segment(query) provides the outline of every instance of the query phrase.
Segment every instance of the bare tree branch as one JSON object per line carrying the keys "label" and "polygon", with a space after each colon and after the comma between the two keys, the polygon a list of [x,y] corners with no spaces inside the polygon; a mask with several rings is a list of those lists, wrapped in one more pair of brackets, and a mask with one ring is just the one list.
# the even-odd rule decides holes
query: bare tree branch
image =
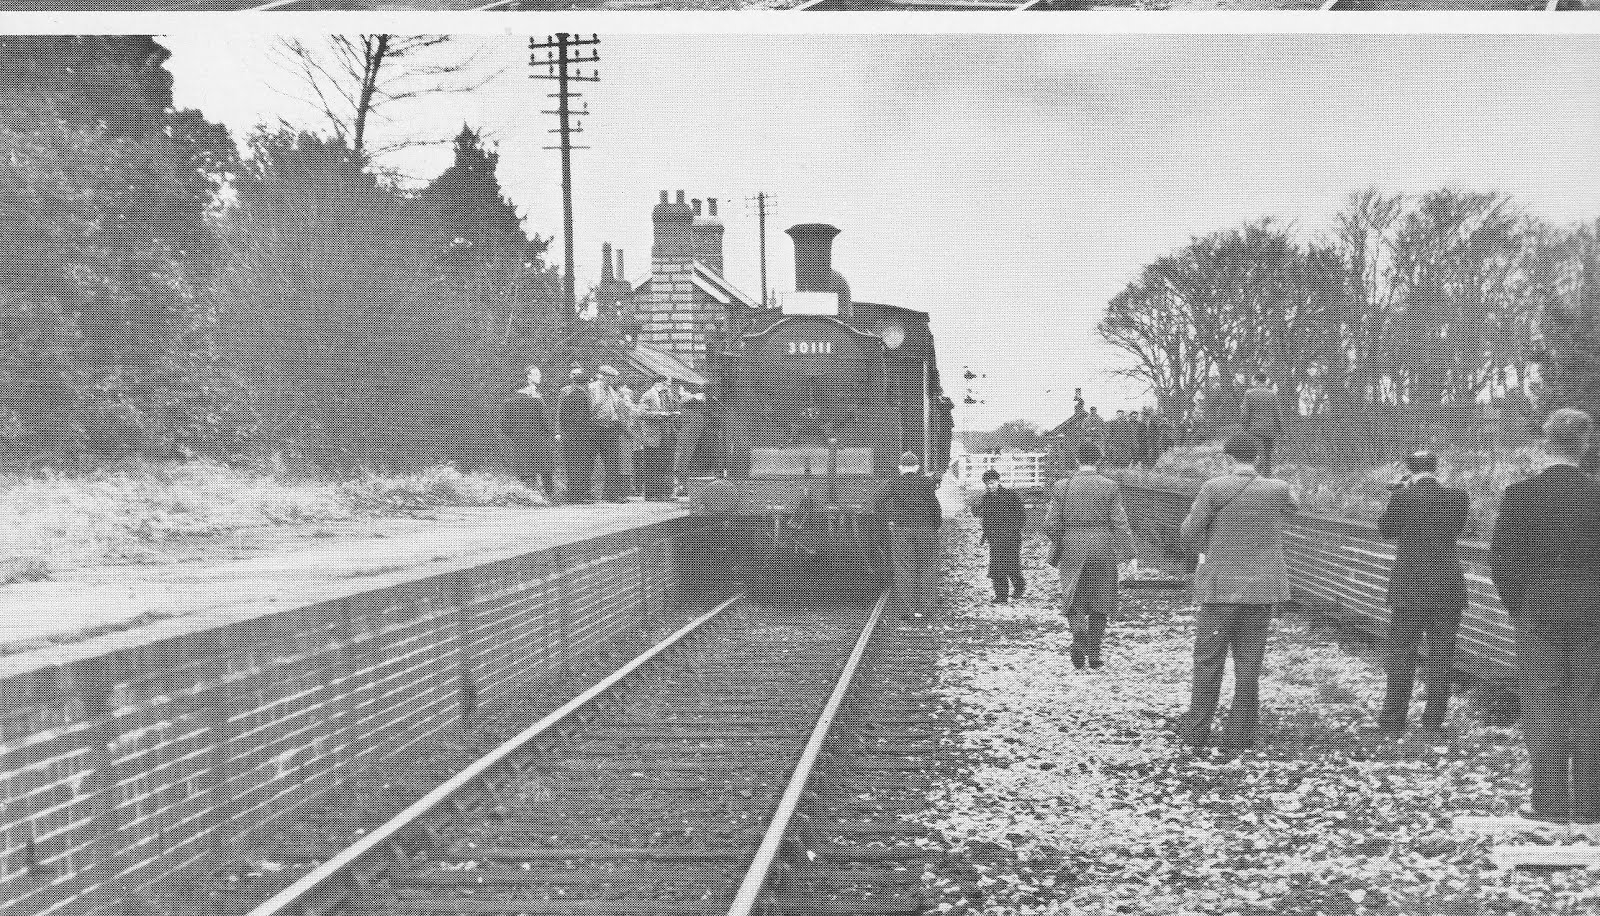
{"label": "bare tree branch", "polygon": [[371,136],[375,124],[395,124],[401,120],[392,113],[396,106],[436,95],[461,94],[479,89],[500,75],[501,69],[482,76],[475,75],[478,52],[474,50],[462,55],[440,56],[441,50],[455,41],[449,36],[406,36],[378,33],[353,35],[330,35],[320,41],[307,42],[295,37],[280,38],[273,52],[278,65],[294,77],[298,91],[274,90],[311,105],[327,121],[334,136],[346,142],[354,152],[370,160],[384,154],[419,145],[447,142],[407,135],[382,143],[372,143]]}

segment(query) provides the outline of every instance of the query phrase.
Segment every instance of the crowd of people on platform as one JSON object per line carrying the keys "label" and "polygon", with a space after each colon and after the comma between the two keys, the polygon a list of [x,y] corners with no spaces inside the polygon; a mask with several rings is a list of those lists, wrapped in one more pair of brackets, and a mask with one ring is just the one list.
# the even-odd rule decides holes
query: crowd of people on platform
{"label": "crowd of people on platform", "polygon": [[570,370],[568,381],[551,400],[544,393],[540,368],[528,366],[526,384],[503,403],[499,426],[508,443],[514,471],[522,481],[553,501],[557,498],[557,471],[565,485],[560,499],[570,504],[604,500],[621,503],[637,496],[647,500],[669,500],[678,495],[705,433],[708,413],[706,395],[702,388],[658,375],[640,393],[621,381],[621,372],[610,365],[599,365],[592,374],[579,364]]}
{"label": "crowd of people on platform", "polygon": [[1118,410],[1110,420],[1103,419],[1096,407],[1086,405],[1080,388],[1074,392],[1074,413],[1051,432],[1063,440],[1065,455],[1070,458],[1083,443],[1094,443],[1103,455],[1102,463],[1109,467],[1151,466],[1166,452],[1181,441],[1180,426],[1148,405],[1137,411]]}
{"label": "crowd of people on platform", "polygon": [[[1583,467],[1595,444],[1594,420],[1584,411],[1558,408],[1542,424],[1545,469],[1507,487],[1500,502],[1490,547],[1490,577],[1513,624],[1522,731],[1529,751],[1530,801],[1517,814],[1534,822],[1600,828],[1600,479]],[[1234,753],[1256,746],[1260,736],[1260,677],[1273,611],[1291,597],[1283,532],[1299,505],[1290,483],[1270,476],[1276,445],[1284,430],[1284,414],[1266,376],[1258,376],[1240,407],[1239,431],[1223,444],[1233,469],[1202,484],[1180,528],[1181,539],[1197,554],[1192,596],[1196,606],[1190,704],[1173,728],[1193,753]],[[1420,725],[1425,733],[1443,734],[1451,693],[1457,636],[1469,601],[1465,573],[1456,551],[1471,512],[1468,493],[1447,485],[1437,456],[1425,451],[1410,454],[1377,527],[1380,536],[1397,544],[1386,592],[1390,615],[1382,647],[1387,689],[1374,726],[1383,738],[1404,735],[1419,665],[1425,693]],[[1118,604],[1119,565],[1133,557],[1134,541],[1117,482],[1099,471],[1107,453],[1089,438],[1076,449],[1078,468],[1052,487],[1042,525],[1059,578],[1059,601],[1072,635],[1070,655],[1076,669],[1103,667],[1102,640]],[[987,543],[996,604],[1022,596],[1027,588],[1020,558],[1026,514],[1019,499],[993,473],[984,475],[985,492],[973,507]],[[1236,685],[1226,720],[1214,734],[1213,722],[1229,657]]]}

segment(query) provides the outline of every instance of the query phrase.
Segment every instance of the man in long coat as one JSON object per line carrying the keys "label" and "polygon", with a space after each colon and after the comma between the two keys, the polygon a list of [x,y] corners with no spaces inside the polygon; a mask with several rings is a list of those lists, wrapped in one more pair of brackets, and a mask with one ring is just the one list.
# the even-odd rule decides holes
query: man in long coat
{"label": "man in long coat", "polygon": [[1393,493],[1378,526],[1381,536],[1398,543],[1386,593],[1391,614],[1386,641],[1387,692],[1378,723],[1383,732],[1397,737],[1404,732],[1415,676],[1419,643],[1426,637],[1427,654],[1423,677],[1427,697],[1421,723],[1424,729],[1441,729],[1447,711],[1455,643],[1467,596],[1463,570],[1456,554],[1456,544],[1468,521],[1469,499],[1465,491],[1440,485],[1437,458],[1424,451],[1409,456],[1406,463],[1411,477]]}
{"label": "man in long coat", "polygon": [[1259,725],[1259,675],[1273,606],[1290,598],[1282,534],[1283,525],[1299,508],[1287,482],[1259,475],[1253,463],[1259,458],[1260,441],[1248,434],[1238,434],[1226,441],[1223,451],[1236,463],[1231,473],[1205,481],[1179,531],[1184,540],[1197,548],[1204,558],[1195,574],[1194,597],[1198,605],[1190,708],[1179,726],[1183,737],[1197,753],[1207,746],[1227,659],[1233,657],[1235,691],[1221,746],[1234,751],[1254,745]]}
{"label": "man in long coat", "polygon": [[548,498],[553,495],[556,446],[561,437],[551,410],[540,389],[542,374],[537,366],[528,366],[526,386],[513,394],[502,405],[500,429],[511,446],[511,455],[515,473],[528,486],[538,489]]}
{"label": "man in long coat", "polygon": [[562,456],[566,482],[566,498],[568,502],[580,503],[592,501],[593,472],[598,450],[592,403],[585,373],[581,367],[574,367],[570,374],[569,384],[562,389],[557,402],[557,421],[560,432]]}
{"label": "man in long coat", "polygon": [[1077,453],[1079,467],[1072,475],[1055,483],[1042,527],[1054,544],[1051,563],[1059,568],[1062,607],[1073,635],[1071,657],[1075,667],[1102,667],[1101,647],[1108,620],[1114,614],[1117,599],[1118,564],[1133,557],[1132,533],[1116,482],[1098,473],[1096,465],[1102,453],[1095,444],[1085,442]]}

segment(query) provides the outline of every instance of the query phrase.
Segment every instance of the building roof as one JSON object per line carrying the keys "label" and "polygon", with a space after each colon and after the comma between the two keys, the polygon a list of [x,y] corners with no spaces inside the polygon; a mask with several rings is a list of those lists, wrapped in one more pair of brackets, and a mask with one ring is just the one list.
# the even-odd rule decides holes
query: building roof
{"label": "building roof", "polygon": [[633,348],[607,347],[603,358],[623,371],[624,375],[649,377],[666,376],[676,381],[698,386],[705,386],[708,381],[706,377],[672,354],[644,343],[636,343]]}
{"label": "building roof", "polygon": [[[715,301],[722,305],[739,305],[750,308],[762,308],[761,303],[738,289],[719,273],[696,259],[692,264],[691,281],[695,286]],[[648,277],[632,285],[635,296],[648,294],[652,280]]]}

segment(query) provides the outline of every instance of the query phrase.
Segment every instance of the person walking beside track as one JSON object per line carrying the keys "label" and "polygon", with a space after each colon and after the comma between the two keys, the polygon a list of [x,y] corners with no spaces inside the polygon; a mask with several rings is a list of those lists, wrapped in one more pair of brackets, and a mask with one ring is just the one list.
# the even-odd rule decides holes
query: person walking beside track
{"label": "person walking beside track", "polygon": [[1020,555],[1022,532],[1026,518],[1026,511],[1016,492],[1001,485],[999,472],[991,468],[981,475],[985,490],[972,512],[980,519],[984,540],[988,542],[990,556],[989,575],[994,588],[994,604],[1006,604],[1011,597],[1021,600],[1026,590],[1026,583],[1022,572]]}
{"label": "person walking beside track", "polygon": [[571,371],[568,385],[563,388],[557,401],[557,418],[566,486],[565,501],[573,503],[584,503],[592,500],[592,479],[597,450],[597,441],[590,392],[585,371],[576,365]]}
{"label": "person walking beside track", "polygon": [[1456,543],[1466,528],[1470,503],[1465,491],[1440,485],[1437,457],[1424,451],[1407,457],[1408,480],[1395,488],[1377,527],[1382,537],[1396,542],[1396,558],[1390,572],[1386,599],[1391,613],[1385,641],[1386,697],[1377,722],[1381,732],[1394,738],[1404,734],[1414,682],[1419,642],[1426,636],[1427,654],[1423,676],[1427,697],[1420,725],[1425,729],[1442,729],[1450,694],[1454,649],[1461,618],[1468,602],[1463,570],[1456,554]]}
{"label": "person walking beside track", "polygon": [[1245,392],[1241,401],[1240,421],[1246,432],[1256,437],[1261,443],[1257,469],[1263,477],[1271,477],[1276,443],[1283,435],[1285,426],[1282,407],[1276,393],[1270,386],[1268,375],[1259,372],[1254,375],[1254,385]]}
{"label": "person walking beside track", "polygon": [[1228,438],[1223,451],[1236,462],[1231,473],[1205,481],[1180,529],[1181,537],[1204,555],[1194,577],[1194,598],[1198,606],[1195,627],[1194,666],[1190,706],[1179,727],[1180,735],[1197,753],[1207,748],[1228,655],[1233,657],[1235,691],[1220,747],[1225,750],[1244,750],[1255,744],[1259,727],[1259,676],[1273,606],[1290,598],[1282,534],[1283,525],[1299,508],[1287,482],[1260,476],[1253,463],[1259,458],[1260,441],[1246,433]]}
{"label": "person walking beside track", "polygon": [[1514,625],[1523,732],[1529,751],[1530,805],[1519,812],[1532,819],[1551,823],[1600,824],[1600,484],[1578,467],[1593,438],[1593,419],[1583,411],[1566,408],[1552,412],[1543,426],[1549,463],[1537,476],[1508,485],[1503,496],[1491,542],[1491,578]]}
{"label": "person walking beside track", "polygon": [[1078,468],[1072,475],[1055,483],[1043,525],[1053,544],[1050,564],[1059,568],[1062,606],[1073,637],[1070,654],[1075,669],[1102,667],[1102,643],[1108,620],[1115,613],[1118,585],[1118,564],[1134,557],[1132,533],[1116,482],[1098,473],[1097,463],[1102,460],[1101,450],[1092,443],[1084,443],[1077,452]]}
{"label": "person walking beside track", "polygon": [[940,559],[940,529],[942,515],[935,479],[921,473],[921,463],[916,453],[907,451],[899,459],[899,475],[888,480],[872,499],[870,510],[887,528],[891,559],[893,599],[901,615],[931,614],[935,605],[937,576]]}
{"label": "person walking beside track", "polygon": [[539,491],[549,500],[554,494],[555,451],[561,438],[554,418],[540,388],[542,374],[538,366],[527,366],[526,386],[511,395],[502,405],[500,427],[502,434],[510,445],[514,472],[524,484]]}

